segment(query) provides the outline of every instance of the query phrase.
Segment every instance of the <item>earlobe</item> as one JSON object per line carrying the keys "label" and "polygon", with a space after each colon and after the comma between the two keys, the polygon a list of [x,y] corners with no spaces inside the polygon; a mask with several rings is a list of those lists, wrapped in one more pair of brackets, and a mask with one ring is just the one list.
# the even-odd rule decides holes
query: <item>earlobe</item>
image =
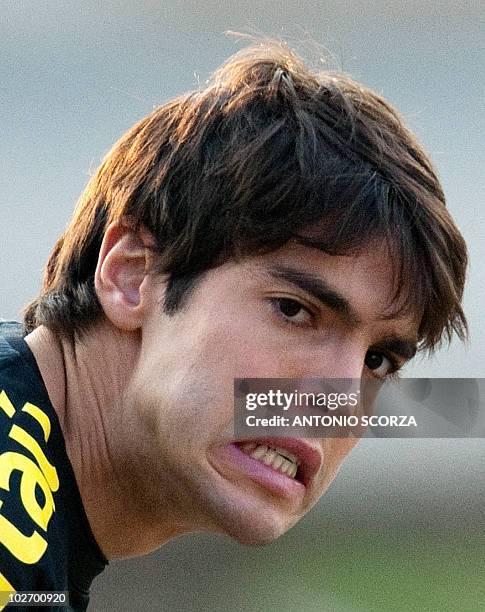
{"label": "earlobe", "polygon": [[149,257],[154,246],[153,237],[145,230],[136,231],[129,227],[120,223],[114,223],[109,226],[104,237],[99,256],[95,277],[95,289],[102,308],[107,318],[118,328],[129,331],[133,331],[141,326],[144,314],[144,300],[142,294],[142,288],[143,282],[149,271]]}

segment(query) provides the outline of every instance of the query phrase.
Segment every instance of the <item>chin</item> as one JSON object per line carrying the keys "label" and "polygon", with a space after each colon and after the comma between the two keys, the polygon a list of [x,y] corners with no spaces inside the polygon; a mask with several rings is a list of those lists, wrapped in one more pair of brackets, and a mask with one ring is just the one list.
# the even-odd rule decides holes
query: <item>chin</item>
{"label": "chin", "polygon": [[238,517],[239,520],[232,520],[229,524],[224,526],[223,533],[227,536],[241,544],[246,546],[255,547],[263,546],[272,543],[286,533],[294,524],[287,521],[283,521],[272,513],[265,516],[261,513],[258,517],[248,521],[242,517]]}
{"label": "chin", "polygon": [[283,535],[284,532],[281,534],[269,537],[266,533],[264,536],[258,537],[254,534],[245,534],[241,537],[237,536],[238,537],[231,536],[235,541],[244,546],[251,547],[262,547],[270,544]]}
{"label": "chin", "polygon": [[202,486],[199,481],[196,493],[200,501],[199,508],[203,510],[206,518],[210,518],[207,530],[222,534],[245,546],[257,547],[272,543],[283,535],[301,519],[304,513],[295,504],[276,495],[272,495],[252,482],[244,480],[233,482],[216,473],[211,473],[212,478]]}

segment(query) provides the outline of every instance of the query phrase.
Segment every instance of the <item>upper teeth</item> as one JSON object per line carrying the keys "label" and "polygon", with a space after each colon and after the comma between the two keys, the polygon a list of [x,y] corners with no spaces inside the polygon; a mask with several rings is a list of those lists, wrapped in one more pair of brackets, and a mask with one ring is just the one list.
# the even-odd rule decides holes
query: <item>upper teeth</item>
{"label": "upper teeth", "polygon": [[264,444],[258,444],[249,442],[242,445],[242,450],[254,458],[263,462],[274,469],[283,473],[292,478],[295,478],[297,472],[297,468],[299,463],[297,457],[285,449],[277,447],[270,447]]}

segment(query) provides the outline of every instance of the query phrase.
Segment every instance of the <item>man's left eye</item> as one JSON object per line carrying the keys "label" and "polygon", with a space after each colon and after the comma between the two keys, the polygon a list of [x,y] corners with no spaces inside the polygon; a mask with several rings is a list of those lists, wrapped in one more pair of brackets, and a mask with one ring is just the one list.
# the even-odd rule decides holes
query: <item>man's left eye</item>
{"label": "man's left eye", "polygon": [[367,351],[364,362],[367,368],[372,371],[374,376],[381,378],[385,378],[386,376],[395,372],[398,370],[397,364],[383,353],[379,351]]}

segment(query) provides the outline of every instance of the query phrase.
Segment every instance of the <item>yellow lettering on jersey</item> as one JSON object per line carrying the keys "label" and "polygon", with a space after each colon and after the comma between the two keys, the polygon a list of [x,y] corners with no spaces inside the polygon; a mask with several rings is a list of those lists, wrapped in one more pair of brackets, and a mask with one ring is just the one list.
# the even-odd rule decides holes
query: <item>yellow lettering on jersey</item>
{"label": "yellow lettering on jersey", "polygon": [[59,481],[56,469],[50,464],[37,441],[22,428],[16,425],[13,425],[9,433],[9,437],[17,442],[32,453],[44,475],[52,491],[57,491],[59,487]]}
{"label": "yellow lettering on jersey", "polygon": [[6,413],[9,418],[12,418],[16,411],[10,400],[4,390],[3,392],[3,389],[0,393],[0,408]]}
{"label": "yellow lettering on jersey", "polygon": [[[47,542],[36,530],[29,537],[18,530],[13,524],[0,514],[0,542],[20,561],[27,564],[33,564],[39,561],[47,548]],[[3,503],[0,500],[0,509]]]}
{"label": "yellow lettering on jersey", "polygon": [[[47,531],[47,527],[54,510],[55,506],[52,493],[46,480],[44,475],[36,464],[31,460],[19,453],[9,451],[4,453],[0,456],[0,487],[8,491],[11,473],[15,470],[22,472],[20,487],[20,492],[23,505],[30,516],[44,531]],[[36,498],[35,490],[37,485],[41,488],[45,498],[44,506],[40,506]]]}
{"label": "yellow lettering on jersey", "polygon": [[0,612],[4,609],[9,600],[9,595],[14,593],[17,591],[13,587],[0,571]]}
{"label": "yellow lettering on jersey", "polygon": [[23,406],[22,410],[30,415],[35,418],[42,428],[44,435],[45,442],[47,442],[50,435],[51,428],[51,424],[49,419],[45,412],[43,411],[35,405],[28,402]]}

